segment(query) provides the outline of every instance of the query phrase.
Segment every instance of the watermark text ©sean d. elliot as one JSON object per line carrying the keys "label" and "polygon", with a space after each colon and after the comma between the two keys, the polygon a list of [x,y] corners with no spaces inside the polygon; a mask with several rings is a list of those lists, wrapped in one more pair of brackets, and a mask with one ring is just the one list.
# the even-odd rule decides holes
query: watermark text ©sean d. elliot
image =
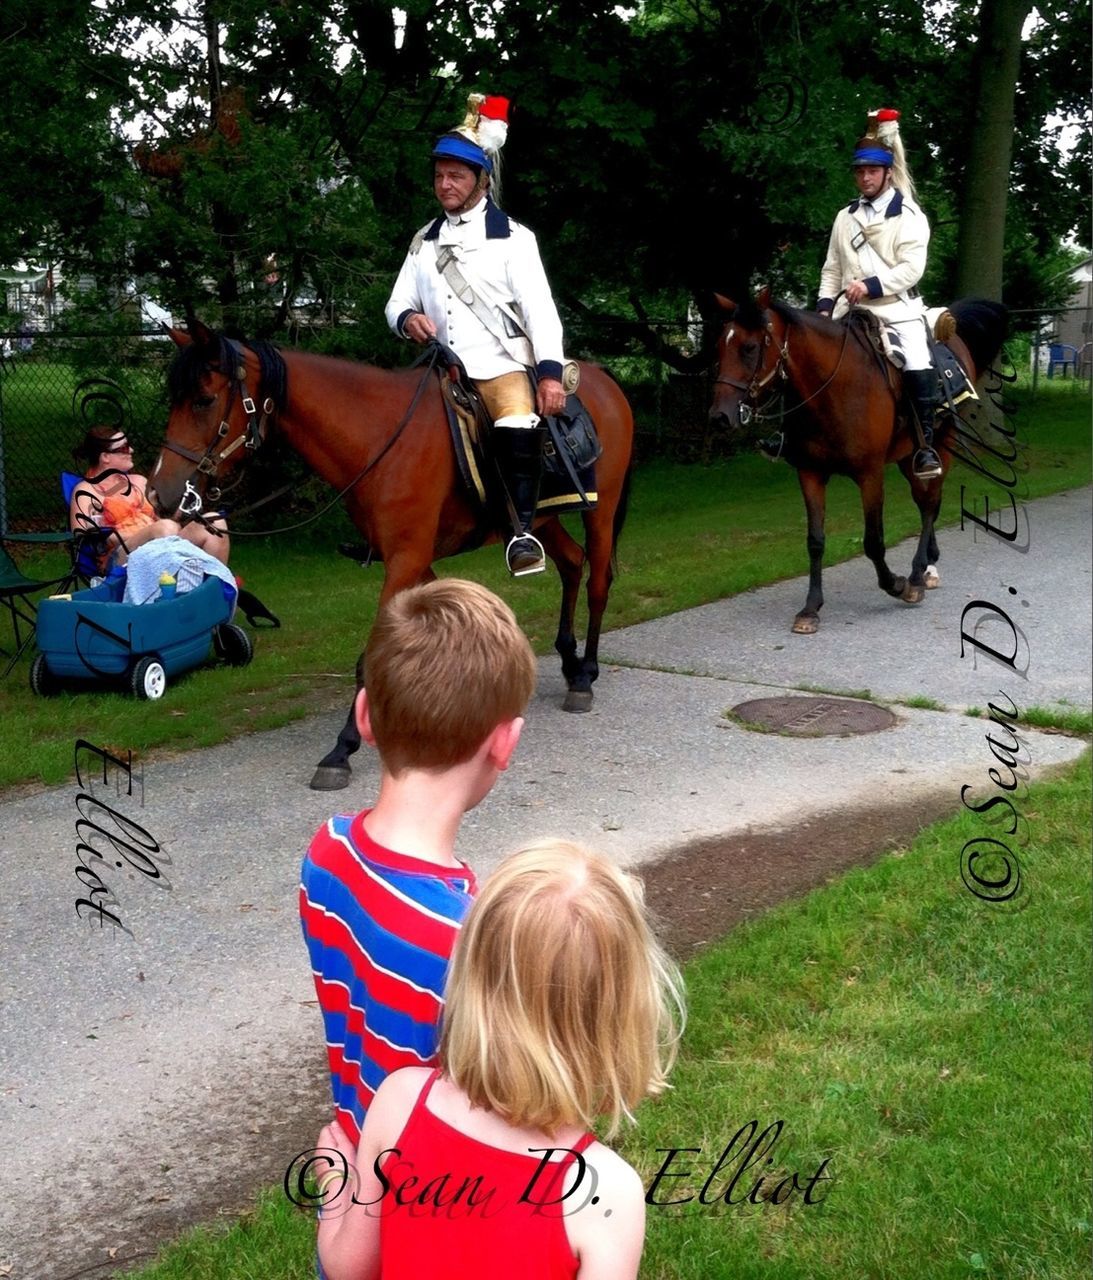
{"label": "watermark text \u00a9sean d. elliot", "polygon": [[[819,1184],[833,1181],[827,1156],[811,1172],[790,1171],[775,1162],[773,1152],[785,1125],[780,1119],[760,1131],[758,1120],[742,1125],[719,1151],[684,1145],[656,1149],[656,1171],[646,1184],[646,1204],[670,1212],[692,1211],[696,1207],[714,1211],[719,1207],[782,1205],[796,1196],[804,1205],[821,1204],[827,1195],[818,1193]],[[486,1174],[459,1177],[443,1172],[422,1178],[396,1147],[381,1152],[372,1166],[380,1191],[367,1199],[358,1197],[359,1180],[356,1169],[335,1148],[316,1148],[298,1154],[286,1171],[283,1183],[287,1197],[300,1208],[320,1208],[325,1216],[359,1205],[379,1214],[396,1206],[409,1207],[419,1212],[445,1212],[449,1215],[492,1217],[506,1207]],[[515,1203],[532,1205],[536,1211],[561,1216],[599,1203],[595,1165],[580,1152],[550,1147],[528,1149],[528,1154],[542,1157]],[[556,1157],[572,1153],[577,1173],[568,1189],[556,1195]],[[323,1181],[323,1192],[317,1192],[317,1181]],[[333,1171],[339,1176],[332,1179],[323,1177]],[[342,1197],[347,1186],[351,1195]]]}

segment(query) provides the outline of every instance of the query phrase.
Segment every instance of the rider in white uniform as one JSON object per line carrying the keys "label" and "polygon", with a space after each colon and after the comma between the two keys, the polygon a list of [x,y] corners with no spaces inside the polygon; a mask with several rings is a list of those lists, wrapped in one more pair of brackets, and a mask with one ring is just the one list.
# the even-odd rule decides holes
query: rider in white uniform
{"label": "rider in white uniform", "polygon": [[934,412],[939,402],[937,374],[930,357],[924,304],[917,286],[926,268],[929,224],[914,199],[914,189],[905,165],[897,127],[899,112],[886,109],[871,114],[871,132],[857,142],[851,162],[859,197],[836,216],[822,273],[817,310],[839,320],[852,306],[871,309],[888,328],[896,350],[902,350],[904,387],[921,425],[925,445],[915,453],[912,466],[915,476],[926,480],[942,474],[941,462],[932,446]]}
{"label": "rider in white uniform", "polygon": [[[533,234],[498,208],[488,192],[496,166],[496,150],[504,140],[508,102],[504,99],[472,94],[464,126],[440,138],[433,149],[434,191],[444,213],[415,234],[384,313],[395,333],[420,343],[436,338],[456,352],[474,381],[494,421],[492,444],[508,489],[514,516],[513,536],[505,552],[509,570],[518,577],[545,568],[544,548],[530,532],[537,504],[545,429],[539,418],[564,410],[562,328]],[[537,379],[534,400],[528,371],[534,369]]]}

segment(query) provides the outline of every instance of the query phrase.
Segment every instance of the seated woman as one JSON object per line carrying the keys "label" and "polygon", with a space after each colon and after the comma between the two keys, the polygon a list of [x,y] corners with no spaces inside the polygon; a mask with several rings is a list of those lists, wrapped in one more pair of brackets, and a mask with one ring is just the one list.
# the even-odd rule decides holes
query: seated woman
{"label": "seated woman", "polygon": [[137,547],[154,539],[178,534],[227,565],[230,545],[225,522],[220,519],[211,522],[212,528],[195,521],[182,526],[175,520],[158,517],[146,496],[147,478],[134,472],[132,448],[121,428],[99,425],[88,430],[82,443],[72,452],[87,465],[85,477],[72,492],[69,515],[70,527],[74,533],[105,529],[114,530],[103,542],[98,558],[100,573],[126,562],[129,553]]}

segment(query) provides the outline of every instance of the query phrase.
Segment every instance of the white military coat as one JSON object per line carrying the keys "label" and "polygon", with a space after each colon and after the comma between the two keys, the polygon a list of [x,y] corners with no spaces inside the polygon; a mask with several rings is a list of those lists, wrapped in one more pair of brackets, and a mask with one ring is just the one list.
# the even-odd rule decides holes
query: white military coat
{"label": "white military coat", "polygon": [[909,370],[931,367],[923,323],[926,308],[917,287],[926,267],[930,232],[927,219],[917,204],[892,187],[872,202],[875,211],[870,215],[859,198],[836,215],[821,276],[819,309],[840,319],[850,308],[842,291],[855,280],[861,280],[868,288],[868,297],[858,304],[875,312],[882,321],[898,329]]}
{"label": "white military coat", "polygon": [[438,339],[459,355],[472,378],[488,379],[525,368],[467,305],[458,298],[437,265],[437,252],[447,247],[453,251],[461,275],[495,316],[497,325],[512,337],[518,337],[513,316],[530,344],[530,354],[539,377],[561,379],[564,360],[562,326],[550,290],[533,233],[510,218],[487,198],[461,216],[441,216],[416,233],[384,312],[389,326],[404,337],[403,325],[410,314],[420,311],[436,324]]}

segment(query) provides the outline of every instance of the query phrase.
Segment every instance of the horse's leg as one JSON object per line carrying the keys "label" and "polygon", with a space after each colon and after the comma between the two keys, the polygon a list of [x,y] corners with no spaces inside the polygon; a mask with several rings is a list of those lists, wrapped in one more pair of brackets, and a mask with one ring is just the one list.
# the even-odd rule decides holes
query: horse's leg
{"label": "horse's leg", "polygon": [[348,758],[360,748],[361,740],[355,714],[356,690],[350,704],[346,721],[338,735],[334,748],[323,757],[318,764],[309,785],[312,790],[340,790],[349,784],[351,770]]}
{"label": "horse's leg", "polygon": [[[360,748],[361,740],[355,713],[356,694],[358,690],[354,690],[346,721],[338,735],[334,748],[319,761],[309,785],[312,790],[337,790],[347,786],[352,773],[348,758]],[[396,592],[408,586],[431,580],[436,577],[427,561],[422,569],[418,556],[393,557],[386,565],[386,573],[377,608],[381,608]]]}
{"label": "horse's leg", "polygon": [[925,590],[940,585],[935,563],[939,555],[935,533],[935,526],[941,503],[942,479],[924,481],[914,476],[909,458],[901,461],[899,465],[908,482],[922,521],[920,535],[912,563],[912,570],[901,598],[909,603],[919,603],[923,599]]}
{"label": "horse's leg", "polygon": [[819,612],[823,605],[822,582],[822,563],[825,544],[826,477],[816,471],[798,470],[798,477],[807,512],[807,546],[809,558],[809,588],[805,604],[794,620],[792,631],[798,634],[813,634],[819,629]]}
{"label": "horse's leg", "polygon": [[546,552],[558,570],[562,585],[562,594],[555,648],[561,658],[563,675],[570,690],[581,669],[574,626],[576,608],[585,559],[584,549],[569,534],[557,519],[537,530]]}
{"label": "horse's leg", "polygon": [[933,530],[931,530],[927,551],[927,563],[924,573],[924,584],[927,589],[935,589],[940,586],[940,577],[937,565],[940,558],[939,548]]}
{"label": "horse's leg", "polygon": [[906,586],[906,579],[893,575],[886,561],[883,522],[884,484],[883,463],[858,478],[865,521],[864,542],[864,552],[874,565],[879,587],[891,596],[902,597]]}
{"label": "horse's leg", "polygon": [[599,676],[598,649],[603,619],[613,578],[613,555],[615,538],[614,512],[601,505],[592,511],[583,514],[586,533],[586,550],[589,572],[587,587],[587,600],[589,617],[584,651],[578,670],[570,683],[563,709],[575,712],[590,711],[593,700],[592,685]]}

